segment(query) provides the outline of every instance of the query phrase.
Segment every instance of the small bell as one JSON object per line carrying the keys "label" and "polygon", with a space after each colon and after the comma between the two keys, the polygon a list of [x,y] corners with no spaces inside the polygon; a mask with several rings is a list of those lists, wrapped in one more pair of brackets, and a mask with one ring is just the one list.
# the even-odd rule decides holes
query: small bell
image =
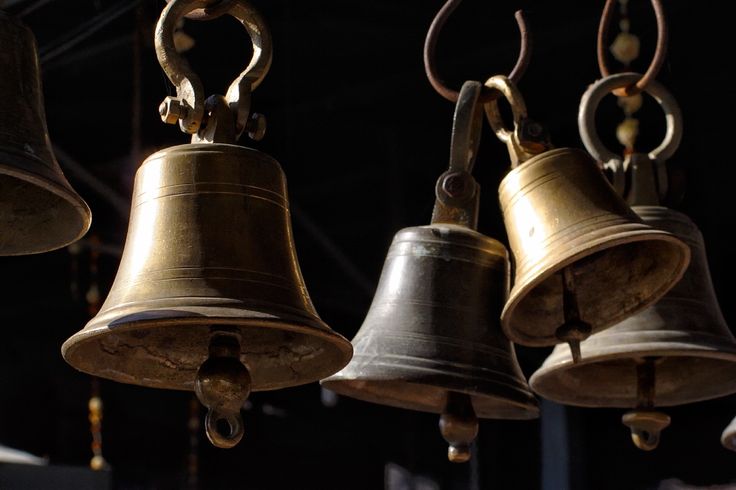
{"label": "small bell", "polygon": [[508,292],[508,254],[502,243],[476,232],[479,188],[470,173],[477,151],[482,123],[479,99],[482,86],[477,82],[465,82],[456,107],[453,131],[450,170],[439,178],[436,190],[437,198],[431,225],[403,229],[396,234],[387,255],[377,290],[363,325],[353,340],[355,354],[349,366],[321,383],[329,389],[362,400],[408,409],[440,413],[440,431],[449,444],[448,459],[454,462],[466,462],[470,457],[470,447],[478,431],[477,418],[526,419],[538,417],[538,408],[518,365],[513,347],[501,331],[498,318]]}
{"label": "small bell", "polygon": [[236,127],[237,120],[248,120],[249,89],[263,79],[270,63],[270,39],[262,21],[243,0],[230,3],[230,13],[246,26],[254,43],[255,58],[247,70],[231,85],[227,98],[216,96],[209,98],[201,121],[194,117],[195,110],[178,111],[180,119],[171,118],[172,107],[195,107],[202,94],[185,92],[186,87],[202,87],[176,52],[171,37],[175,22],[202,2],[174,0],[164,9],[157,31],[157,50],[161,64],[172,80],[179,80],[180,100],[167,99],[161,117],[196,133],[193,140],[201,142],[168,148],[148,157],[136,174],[130,223],[122,260],[111,291],[98,314],[79,332],[66,341],[61,350],[66,361],[79,370],[116,381],[158,388],[193,390],[209,410],[205,422],[209,440],[218,447],[233,447],[244,434],[240,410],[250,391],[271,390],[317,381],[342,368],[351,359],[352,345],[320,320],[311,302],[299,269],[291,229],[285,177],[277,161],[261,152],[232,144],[241,132],[249,130],[246,124]]}
{"label": "small bell", "polygon": [[[653,410],[654,406],[672,406],[720,397],[736,392],[736,342],[720,311],[710,277],[702,234],[685,214],[655,204],[666,194],[666,172],[656,168],[665,166],[664,156],[674,152],[680,140],[682,120],[674,99],[657,82],[650,82],[647,89],[662,105],[667,116],[668,128],[665,143],[648,155],[633,155],[625,177],[618,176],[620,182],[629,182],[625,195],[636,213],[650,226],[670,232],[689,245],[692,260],[681,281],[655,304],[605,331],[592,336],[581,344],[583,361],[575,365],[567,346],[557,346],[530,380],[533,390],[545,398],[565,404],[593,407],[634,407],[635,411],[624,414],[623,423],[631,428],[633,441],[640,449],[653,450],[659,441],[659,432],[669,424],[669,416]],[[591,122],[599,100],[612,89],[634,83],[641,76],[636,74],[620,74],[605,78],[590,87],[581,104],[581,133],[588,149],[594,156],[604,156]],[[622,158],[607,161],[614,173],[624,173]]]}
{"label": "small bell", "polygon": [[577,361],[580,356],[579,343],[591,334],[605,329],[651,304],[667,292],[680,278],[689,261],[689,250],[681,240],[669,233],[655,229],[644,223],[615,192],[595,163],[584,151],[567,148],[550,150],[543,131],[527,117],[524,101],[514,84],[505,77],[495,76],[485,86],[502,92],[511,105],[514,115],[514,130],[504,129],[497,101],[486,104],[487,116],[498,137],[508,145],[513,167],[499,185],[499,197],[514,262],[514,283],[501,317],[504,332],[513,342],[530,346],[545,346],[564,341],[569,343]]}
{"label": "small bell", "polygon": [[54,156],[47,130],[35,39],[29,28],[0,10],[0,72],[0,93],[2,97],[0,108],[0,230],[0,255],[19,255],[46,252],[71,244],[83,236],[91,225],[91,213],[86,203],[74,190],[66,179]]}

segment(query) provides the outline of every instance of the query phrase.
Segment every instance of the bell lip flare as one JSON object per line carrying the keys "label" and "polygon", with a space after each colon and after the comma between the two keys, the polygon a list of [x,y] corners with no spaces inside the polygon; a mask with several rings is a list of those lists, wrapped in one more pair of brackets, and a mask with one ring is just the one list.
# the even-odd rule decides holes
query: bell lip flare
{"label": "bell lip flare", "polygon": [[[207,358],[211,331],[219,328],[233,332],[243,339],[241,360],[252,374],[252,391],[269,391],[319,381],[347,365],[352,356],[352,346],[348,340],[322,322],[303,318],[268,318],[243,320],[236,318],[201,316],[207,309],[189,307],[181,311],[182,316],[177,318],[157,319],[119,320],[125,326],[103,325],[89,329],[85,328],[68,339],[62,346],[62,355],[67,363],[82,372],[123,383],[162,389],[193,390],[197,369]],[[286,339],[296,343],[303,342],[312,350],[303,352],[305,358],[314,357],[309,366],[309,371],[313,373],[307,379],[301,374],[308,370],[297,366],[281,379],[263,381],[254,362],[259,353],[250,354],[248,344],[257,345],[259,336],[280,339],[286,346]],[[190,360],[176,364],[174,357],[163,362],[171,362],[172,366],[168,376],[154,377],[131,374],[126,367],[146,372],[145,342],[156,342],[147,335],[149,331],[153,335],[173,345],[177,338],[188,338]],[[121,350],[126,350],[130,353],[141,352],[142,357],[118,365],[115,359]],[[92,356],[108,356],[107,363],[97,359],[93,366],[84,361]],[[246,311],[238,309],[235,313],[242,316]],[[160,359],[150,361],[160,363]],[[170,308],[166,313],[171,316]]]}
{"label": "bell lip flare", "polygon": [[[418,327],[384,328],[386,314],[381,307],[396,300],[395,295],[385,294],[379,297],[379,291],[388,287],[396,267],[403,268],[397,261],[406,256],[416,260],[429,256],[432,261],[453,263],[459,267],[486,266],[501,278],[508,277],[507,249],[500,242],[461,225],[436,223],[431,225],[405,228],[396,233],[389,249],[376,296],[362,327],[353,340],[355,353],[353,359],[344,369],[321,382],[322,386],[337,393],[368,402],[400,408],[440,414],[445,409],[448,393],[452,391],[469,395],[478,418],[513,419],[524,420],[537,418],[539,414],[538,404],[519,368],[513,346],[503,335],[498,324],[498,312],[505,298],[508,285],[503,279],[493,297],[476,299],[487,304],[489,311],[480,314],[478,321],[496,321],[497,341],[487,341],[484,329],[477,339],[467,339],[458,334],[454,337],[443,329],[431,329],[424,333]],[[449,353],[473,352],[476,359],[489,361],[476,364],[460,355],[438,361],[431,355],[443,350]],[[453,300],[430,305],[440,311],[450,306]],[[424,306],[428,298],[421,294],[410,299]],[[459,312],[468,307],[461,302],[457,307]]]}
{"label": "bell lip flare", "polygon": [[[698,394],[685,394],[677,390],[660,391],[655,393],[654,406],[663,407],[680,405],[713,399],[736,392],[736,347],[724,347],[721,339],[706,335],[691,336],[688,342],[698,342],[698,346],[689,346],[684,342],[677,347],[670,340],[659,345],[655,342],[647,342],[647,348],[635,349],[631,343],[625,343],[626,337],[635,336],[635,331],[625,335],[615,336],[610,340],[615,342],[618,336],[623,343],[603,349],[597,349],[595,356],[586,351],[585,341],[581,344],[582,360],[573,364],[568,345],[558,345],[548,359],[530,378],[530,386],[535,393],[544,398],[562,404],[585,407],[633,408],[637,402],[636,366],[639,359],[649,357],[662,358],[655,366],[655,381],[660,387],[662,378],[687,377],[692,384],[698,386]],[[591,367],[616,370],[621,381],[615,389],[598,378],[596,373],[591,372]],[[723,382],[714,383],[712,379],[695,378],[696,372],[725,372]],[[580,384],[585,378],[599,380],[596,389]],[[631,373],[629,380],[623,377],[624,369]],[[661,331],[663,336],[681,333]]]}
{"label": "bell lip flare", "polygon": [[[9,185],[21,190],[17,193],[24,198],[24,215],[21,219],[26,222],[33,216],[32,229],[39,230],[34,234],[38,237],[32,241],[14,242],[13,238],[16,225],[7,223],[3,227],[3,235],[0,239],[0,256],[11,256],[44,253],[68,246],[81,238],[88,232],[92,220],[91,211],[86,202],[74,191],[61,174],[50,178],[51,169],[39,164],[28,167],[28,155],[19,153],[10,148],[0,146],[0,189],[6,189]],[[14,166],[13,162],[25,161],[25,168]],[[34,202],[38,203],[31,211],[27,207]]]}
{"label": "bell lip flare", "polygon": [[[660,281],[645,295],[632,295],[625,304],[623,295],[618,302],[623,307],[611,309],[606,318],[591,318],[585,314],[585,299],[578,298],[582,320],[592,324],[592,334],[603,330],[638,312],[660,299],[679,281],[689,264],[690,248],[673,234],[646,225],[615,192],[587,153],[573,148],[559,148],[536,156],[509,172],[499,185],[499,196],[507,230],[513,218],[507,215],[522,199],[561,176],[559,167],[567,166],[574,176],[603,186],[598,190],[610,195],[588,199],[597,207],[604,198],[611,201],[602,208],[593,208],[598,213],[582,225],[575,223],[561,230],[553,229],[555,240],[543,242],[545,253],[533,261],[528,258],[520,265],[516,256],[515,281],[501,315],[502,329],[510,340],[521,345],[537,347],[554,345],[561,342],[555,335],[556,329],[564,323],[562,308],[562,280],[560,275],[559,284],[547,282],[566,267],[577,263],[577,269],[591,263],[583,259],[593,256],[593,263],[605,256],[607,260],[624,263],[630,247],[649,248],[638,252],[640,273],[657,270]],[[607,286],[604,293],[594,295],[586,289],[585,282],[576,277],[579,295],[593,295],[596,302],[603,304],[616,294],[626,290],[625,283],[615,284],[596,273],[596,281]],[[539,295],[540,286],[557,289],[555,305],[546,309]],[[517,237],[509,236],[514,254],[514,237],[524,241],[521,230],[515,230]],[[560,251],[553,261],[549,259],[550,246]],[[577,183],[568,176],[563,176],[568,180],[562,183],[575,187]],[[573,190],[580,196],[585,196],[587,191],[577,187]],[[527,200],[527,208],[531,214],[535,211]],[[656,260],[655,267],[642,261]],[[618,254],[600,254],[605,251]]]}
{"label": "bell lip flare", "polygon": [[314,382],[335,372],[347,364],[352,354],[352,344],[321,321],[310,299],[300,271],[292,235],[285,176],[277,160],[254,149],[229,144],[186,144],[165,149],[149,156],[136,172],[130,223],[123,255],[112,287],[98,314],[62,345],[62,356],[77,370],[116,381],[158,388],[192,390],[199,366],[208,358],[208,347],[214,332],[228,332],[237,337],[241,349],[240,360],[251,374],[253,391],[270,390]]}

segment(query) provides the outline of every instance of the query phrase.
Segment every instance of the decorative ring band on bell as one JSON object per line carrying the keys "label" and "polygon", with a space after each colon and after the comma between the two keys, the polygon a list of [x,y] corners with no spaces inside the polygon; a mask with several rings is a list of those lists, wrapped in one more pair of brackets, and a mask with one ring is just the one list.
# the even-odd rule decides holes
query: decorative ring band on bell
{"label": "decorative ring band on bell", "polygon": [[687,245],[673,235],[644,224],[607,182],[602,172],[586,153],[575,149],[564,148],[547,151],[531,158],[509,172],[499,185],[499,198],[514,260],[515,280],[501,317],[504,331],[511,340],[522,345],[537,346],[553,345],[560,342],[555,333],[564,322],[562,270],[571,266],[576,286],[580,319],[590,325],[593,333],[609,327],[658,300],[681,278],[689,262],[690,251]]}

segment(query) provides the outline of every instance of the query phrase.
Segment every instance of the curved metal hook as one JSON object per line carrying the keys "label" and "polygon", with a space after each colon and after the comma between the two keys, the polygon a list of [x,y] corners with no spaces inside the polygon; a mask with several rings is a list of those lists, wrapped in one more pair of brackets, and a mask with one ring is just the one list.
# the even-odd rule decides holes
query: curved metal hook
{"label": "curved metal hook", "polygon": [[[626,86],[617,88],[613,93],[618,96],[629,96],[637,94],[645,90],[649,84],[658,74],[666,56],[668,37],[666,17],[660,0],[651,0],[656,19],[658,34],[657,42],[654,55],[649,67],[644,75],[639,79]],[[602,77],[608,77],[611,73],[606,63],[606,51],[609,29],[613,13],[613,7],[617,0],[607,0],[600,21],[597,40],[597,52],[599,69]]]}
{"label": "curved metal hook", "polygon": [[[447,20],[462,0],[447,0],[433,20],[427,33],[424,46],[423,56],[425,71],[431,85],[441,96],[453,102],[458,100],[459,92],[448,87],[439,79],[435,63],[435,54],[438,37]],[[523,11],[519,10],[514,14],[519,28],[521,41],[519,56],[515,65],[508,78],[515,82],[519,80],[525,71],[529,63],[532,41]],[[482,94],[482,102],[487,102],[498,97],[498,93],[491,91]]]}
{"label": "curved metal hook", "polygon": [[[184,57],[176,51],[173,36],[177,22],[183,17],[195,11],[205,10],[211,6],[211,0],[172,0],[163,10],[156,27],[155,46],[159,63],[169,79],[176,86],[177,97],[167,97],[160,109],[162,118],[167,123],[179,123],[182,131],[193,135],[198,131],[203,119],[205,108],[205,94],[201,81]],[[270,67],[272,59],[272,42],[269,30],[259,13],[245,0],[234,0],[226,3],[227,13],[237,19],[246,29],[253,45],[253,56],[245,70],[233,81],[228,89],[226,97],[228,104],[236,116],[236,131],[239,136],[245,128],[250,111],[250,92],[258,86],[266,75]]]}

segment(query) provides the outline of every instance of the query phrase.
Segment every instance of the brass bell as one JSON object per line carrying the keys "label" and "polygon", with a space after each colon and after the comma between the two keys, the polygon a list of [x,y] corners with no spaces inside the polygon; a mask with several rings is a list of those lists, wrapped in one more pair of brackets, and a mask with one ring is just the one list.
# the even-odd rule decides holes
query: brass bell
{"label": "brass bell", "polygon": [[[291,229],[285,177],[278,161],[256,150],[219,141],[235,141],[235,110],[249,92],[231,87],[228,98],[214,96],[208,99],[206,119],[194,139],[208,142],[167,148],[147,158],[136,173],[130,222],[122,260],[111,291],[97,315],[84,328],[65,342],[61,350],[66,361],[81,371],[117,381],[158,388],[195,390],[200,401],[209,408],[206,420],[207,436],[218,447],[232,447],[244,434],[239,412],[250,391],[271,390],[317,381],[337,371],[348,363],[353,349],[347,340],[330,329],[318,316],[309,297],[298,264]],[[229,13],[248,25],[251,37],[259,40],[256,56],[270,56],[270,43],[262,21],[237,0]],[[159,22],[158,35],[171,36],[175,22],[202,2],[175,0],[166,7]],[[244,74],[261,79],[269,65],[256,58]],[[168,74],[177,55],[171,44],[158,57]],[[192,87],[196,75],[188,71],[182,81]],[[221,429],[223,419],[230,431]]]}
{"label": "brass bell", "polygon": [[0,255],[19,255],[45,252],[65,246],[82,237],[91,225],[91,213],[87,205],[66,180],[54,156],[47,131],[35,38],[30,30],[19,21],[0,11],[0,71],[0,92],[2,99],[0,110],[0,230]]}
{"label": "brass bell", "polygon": [[514,283],[501,317],[504,332],[513,342],[530,346],[548,346],[567,340],[576,354],[579,342],[591,334],[607,328],[651,304],[667,292],[679,280],[689,261],[688,247],[672,234],[652,228],[641,220],[616,193],[592,159],[584,151],[568,148],[549,150],[546,142],[538,138],[542,133],[535,123],[529,122],[521,93],[506,77],[497,76],[486,81],[486,86],[501,91],[511,104],[514,115],[514,131],[504,129],[496,100],[486,105],[487,115],[498,137],[508,145],[512,159],[512,168],[499,185],[499,198],[514,262]]}
{"label": "brass bell", "polygon": [[[582,363],[573,363],[568,346],[557,346],[530,381],[533,390],[543,397],[565,404],[593,407],[623,407],[636,409],[624,415],[623,422],[632,429],[632,437],[637,446],[646,450],[654,449],[658,444],[661,430],[669,424],[669,416],[653,410],[655,406],[671,406],[715,398],[736,392],[736,341],[725,322],[718,305],[708,269],[703,237],[695,224],[685,215],[662,206],[648,205],[633,205],[634,211],[650,226],[670,232],[689,245],[692,261],[681,281],[655,304],[605,331],[592,336],[581,343]],[[638,165],[629,165],[627,179],[633,192],[625,195],[632,204],[649,200],[665,187],[664,181],[654,185],[662,173],[645,164],[641,154]],[[594,112],[599,95],[635,82],[641,77],[632,73],[608,77],[592,86],[581,104],[581,124]],[[646,89],[662,104],[669,124],[667,135],[681,133],[681,118],[673,100],[663,99],[664,88],[652,81]],[[662,155],[671,153],[680,141],[676,138],[666,138],[666,144],[648,155],[653,164],[664,164]],[[600,145],[587,136],[595,132],[591,125],[585,126],[581,131],[587,148],[595,155],[600,155]],[[620,159],[616,171],[624,172]]]}
{"label": "brass bell", "polygon": [[482,86],[479,82],[466,82],[461,90],[455,113],[450,169],[439,178],[436,189],[437,199],[431,225],[403,229],[396,234],[390,247],[373,301],[362,326],[353,340],[355,354],[349,366],[321,383],[329,390],[366,401],[414,410],[441,413],[440,430],[449,444],[448,457],[452,462],[464,462],[470,458],[470,445],[477,433],[477,418],[526,419],[538,417],[538,408],[518,365],[513,347],[501,331],[498,318],[508,291],[508,254],[502,243],[476,232],[479,188],[470,173],[480,137],[481,113],[478,101]]}
{"label": "brass bell", "polygon": [[732,451],[736,451],[736,418],[734,418],[728,426],[724,430],[721,437],[721,442],[724,447]]}

